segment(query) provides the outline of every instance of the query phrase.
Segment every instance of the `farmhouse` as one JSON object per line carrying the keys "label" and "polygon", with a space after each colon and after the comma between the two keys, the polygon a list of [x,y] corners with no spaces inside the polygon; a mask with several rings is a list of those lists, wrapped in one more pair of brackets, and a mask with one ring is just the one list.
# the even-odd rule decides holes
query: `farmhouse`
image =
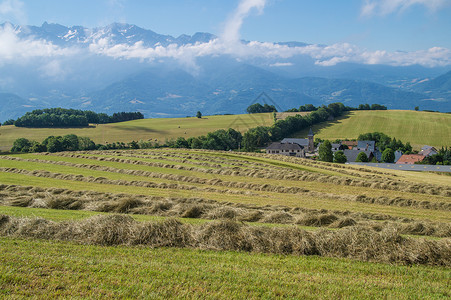
{"label": "farmhouse", "polygon": [[270,146],[266,148],[266,153],[269,154],[276,154],[288,156],[303,157],[305,157],[305,153],[304,148],[298,144],[294,143],[287,143],[275,142],[270,145]]}
{"label": "farmhouse", "polygon": [[424,156],[427,157],[438,154],[438,153],[437,149],[432,146],[429,146],[425,145],[427,146],[422,147],[421,152],[420,150],[419,154]]}
{"label": "farmhouse", "polygon": [[332,148],[331,147],[332,152],[336,152],[340,150],[344,150],[346,148],[340,143],[333,143],[331,144]]}
{"label": "farmhouse", "polygon": [[352,148],[357,147],[358,143],[357,141],[341,141],[341,144],[348,147],[348,149],[354,149]]}
{"label": "farmhouse", "polygon": [[424,160],[425,158],[426,157],[420,154],[410,154],[408,155],[402,155],[396,163],[397,164],[415,164],[416,162],[420,162]]}
{"label": "farmhouse", "polygon": [[307,139],[288,138],[284,138],[281,142],[282,143],[288,143],[297,144],[302,147],[308,152],[313,152],[315,151],[314,142],[314,134],[311,128],[310,129]]}
{"label": "farmhouse", "polygon": [[374,157],[374,153],[371,151],[352,150],[347,150],[347,149],[343,151],[347,159],[347,162],[356,162],[357,156],[360,154],[358,153],[364,152],[368,158],[368,161],[371,161]]}
{"label": "farmhouse", "polygon": [[395,156],[395,160],[394,161],[395,163],[402,157],[403,153],[399,150],[398,150],[394,152]]}
{"label": "farmhouse", "polygon": [[357,148],[357,150],[365,151],[369,151],[374,152],[376,149],[375,145],[375,141],[358,141]]}

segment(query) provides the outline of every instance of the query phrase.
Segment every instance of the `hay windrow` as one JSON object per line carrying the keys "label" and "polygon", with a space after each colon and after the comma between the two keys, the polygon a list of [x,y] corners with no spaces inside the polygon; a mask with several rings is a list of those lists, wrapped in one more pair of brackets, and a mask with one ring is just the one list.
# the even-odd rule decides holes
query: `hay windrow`
{"label": "hay windrow", "polygon": [[[178,182],[183,182],[203,185],[218,186],[235,189],[244,189],[258,192],[259,191],[283,193],[296,194],[304,194],[319,197],[324,197],[336,200],[349,201],[355,201],[360,203],[386,205],[404,207],[417,207],[422,209],[443,210],[451,211],[451,203],[445,202],[420,201],[412,199],[405,199],[398,197],[391,198],[387,197],[371,197],[363,195],[352,196],[350,195],[340,195],[310,191],[306,189],[298,187],[291,187],[275,186],[268,184],[259,184],[230,181],[225,181],[218,179],[214,179],[208,180],[193,176],[185,176],[173,174],[167,174],[154,172],[122,169],[94,165],[74,164],[66,162],[36,160],[25,159],[24,161],[29,161],[54,164],[107,172],[118,173],[136,176],[155,178]],[[146,186],[152,188],[156,186],[150,182],[147,184],[141,181],[124,181],[116,180],[110,181],[106,178],[98,177],[94,179],[80,175],[74,177],[66,176],[65,180],[91,181],[108,184]],[[369,186],[373,188],[381,187],[381,183],[373,183]],[[44,175],[38,172],[34,172],[33,176],[52,176],[49,174]],[[165,184],[161,184],[156,188],[172,188]],[[176,186],[186,190],[193,189],[190,186]],[[228,192],[239,194],[246,194],[246,192],[240,191],[229,191]],[[415,191],[418,192],[418,188],[410,187],[409,192]],[[346,179],[346,184],[351,184],[354,180]],[[216,189],[210,189],[206,188],[205,190],[220,192]],[[9,172],[19,172],[15,170],[9,170]],[[16,158],[11,158],[15,160],[23,160]],[[304,179],[309,177],[305,175]]]}
{"label": "hay windrow", "polygon": [[[143,214],[167,217],[179,217],[200,218],[214,220],[220,219],[235,220],[245,222],[261,222],[277,224],[299,224],[305,226],[339,228],[358,225],[371,227],[380,231],[387,226],[397,227],[404,234],[436,236],[437,237],[451,237],[451,224],[425,221],[420,222],[409,219],[369,213],[352,213],[348,211],[335,211],[308,209],[299,207],[293,208],[278,206],[261,206],[219,202],[212,200],[197,198],[158,197],[152,196],[121,194],[115,194],[87,191],[74,191],[50,188],[46,189],[40,188],[25,187],[13,185],[0,185],[0,192],[8,196],[0,200],[0,205],[23,206],[28,203],[28,207],[68,209],[79,209],[117,213]],[[421,225],[426,229],[419,229]]]}
{"label": "hay windrow", "polygon": [[[353,179],[348,178],[309,172],[287,168],[280,167],[266,164],[266,169],[249,162],[248,168],[228,168],[214,169],[190,167],[179,165],[175,165],[153,162],[135,160],[123,159],[115,157],[100,157],[82,154],[85,152],[66,152],[51,154],[55,156],[71,157],[103,161],[108,161],[173,169],[201,172],[212,174],[240,176],[289,180],[316,181],[339,185],[344,185],[373,188],[384,190],[390,190],[433,195],[441,195],[447,197],[451,197],[451,190],[449,187],[426,184],[413,184],[395,179],[394,176],[387,173],[375,171],[371,171],[371,175],[367,174],[369,171],[363,168],[358,169],[359,173],[352,171],[353,170],[343,166],[318,162],[313,163],[305,159],[271,155],[246,153],[245,157],[254,157],[274,160],[315,167],[319,166],[328,170],[339,172],[353,177]],[[9,159],[16,159],[5,156],[0,158]]]}
{"label": "hay windrow", "polygon": [[231,221],[216,221],[201,225],[195,225],[183,224],[176,220],[170,219],[160,222],[138,222],[126,215],[102,215],[79,221],[57,223],[41,219],[14,218],[0,215],[0,235],[5,236],[71,241],[83,244],[89,244],[109,246],[124,245],[128,246],[143,245],[150,247],[183,247],[214,250],[226,250],[267,253],[274,253],[288,255],[316,255],[330,257],[350,258],[365,261],[404,264],[418,264],[451,267],[451,239],[432,240],[403,238],[395,228],[387,228],[379,232],[360,226],[348,227],[335,231],[321,230],[314,232],[308,232],[294,226],[281,228],[257,227]]}

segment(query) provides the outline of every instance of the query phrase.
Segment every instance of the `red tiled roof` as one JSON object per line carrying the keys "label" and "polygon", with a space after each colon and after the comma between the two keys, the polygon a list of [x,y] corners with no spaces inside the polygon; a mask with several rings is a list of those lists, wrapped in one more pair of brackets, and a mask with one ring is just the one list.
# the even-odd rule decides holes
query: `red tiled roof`
{"label": "red tiled roof", "polygon": [[356,141],[342,141],[341,144],[344,145],[350,146],[353,147],[358,145],[358,142]]}
{"label": "red tiled roof", "polygon": [[425,156],[417,154],[412,154],[408,155],[402,155],[398,161],[397,160],[396,164],[413,164],[416,162],[420,162],[424,160],[425,158]]}

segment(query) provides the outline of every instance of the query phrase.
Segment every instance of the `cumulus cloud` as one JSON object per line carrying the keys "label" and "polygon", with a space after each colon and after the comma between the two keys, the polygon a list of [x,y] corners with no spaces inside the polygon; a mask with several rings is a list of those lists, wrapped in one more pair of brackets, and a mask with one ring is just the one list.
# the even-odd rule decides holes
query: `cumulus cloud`
{"label": "cumulus cloud", "polygon": [[[8,24],[0,28],[0,65],[7,63],[24,63],[42,57],[43,66],[41,70],[46,76],[56,77],[63,73],[65,62],[76,56],[95,55],[120,59],[133,59],[150,62],[165,59],[174,59],[187,69],[194,73],[199,71],[196,61],[199,57],[227,55],[241,61],[252,60],[256,58],[267,59],[269,65],[273,67],[285,67],[293,65],[288,59],[298,56],[307,56],[313,58],[316,64],[320,66],[331,66],[346,62],[366,64],[382,64],[396,66],[420,65],[430,67],[451,65],[451,53],[449,49],[436,47],[420,51],[408,52],[371,51],[346,43],[340,43],[327,46],[321,45],[310,45],[294,47],[267,42],[261,42],[253,41],[244,43],[239,40],[239,32],[244,20],[253,9],[261,12],[265,6],[267,0],[243,0],[227,23],[223,36],[205,43],[199,43],[183,45],[172,44],[168,46],[156,45],[148,48],[142,41],[134,44],[116,44],[107,37],[95,36],[78,47],[61,47],[44,40],[30,38],[19,38],[17,31]],[[374,4],[368,8],[369,11],[375,9],[378,5],[386,2],[367,1],[367,4]],[[403,0],[404,5],[414,0]],[[390,0],[400,4],[400,0]],[[425,1],[415,0],[419,3]]]}
{"label": "cumulus cloud", "polygon": [[[292,47],[266,42],[254,42],[233,44],[223,42],[220,38],[206,43],[199,43],[180,46],[175,44],[164,47],[160,45],[155,47],[145,47],[141,41],[133,45],[122,44],[118,45],[112,44],[105,38],[90,45],[90,51],[95,54],[103,55],[119,59],[136,59],[152,61],[163,58],[170,58],[178,60],[188,67],[196,69],[196,57],[228,55],[240,60],[257,58],[278,59],[288,59],[295,56],[304,55],[312,57],[317,65],[324,66],[331,66],[345,62],[368,64],[382,64],[395,66],[422,65],[428,67],[451,65],[451,50],[444,48],[436,47],[425,50],[410,52],[369,51],[347,43],[334,44],[329,46],[317,45],[309,45],[301,47]],[[269,65],[275,67],[292,66],[290,62],[281,63],[277,62]]]}
{"label": "cumulus cloud", "polygon": [[264,8],[266,5],[266,0],[242,0],[233,14],[226,22],[224,31],[221,37],[225,42],[234,43],[239,42],[240,36],[240,30],[243,24],[245,18],[250,14],[252,10],[256,10],[260,13],[262,13]]}
{"label": "cumulus cloud", "polygon": [[405,10],[412,6],[417,5],[425,6],[428,10],[434,11],[451,3],[451,0],[366,0],[361,10],[361,16],[382,15],[386,15],[397,12]]}
{"label": "cumulus cloud", "polygon": [[27,19],[26,16],[23,2],[19,0],[4,0],[4,1],[0,3],[0,18],[5,19],[6,19],[13,22],[17,21],[23,24],[25,24]]}
{"label": "cumulus cloud", "polygon": [[45,57],[52,58],[60,56],[67,56],[76,54],[79,50],[72,48],[61,48],[47,41],[31,39],[20,39],[17,34],[18,33],[8,22],[4,27],[0,29],[0,63],[11,62],[26,62],[26,60],[39,57]]}
{"label": "cumulus cloud", "polygon": [[282,63],[284,62],[278,62],[268,65],[271,67],[288,67],[293,66],[293,63],[288,62]]}

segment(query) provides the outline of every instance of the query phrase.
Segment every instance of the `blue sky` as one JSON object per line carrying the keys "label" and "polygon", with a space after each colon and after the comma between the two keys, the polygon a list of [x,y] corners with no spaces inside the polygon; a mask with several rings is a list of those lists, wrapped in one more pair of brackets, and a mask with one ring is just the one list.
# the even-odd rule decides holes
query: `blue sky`
{"label": "blue sky", "polygon": [[[265,0],[264,9],[252,9],[240,29],[241,39],[273,42],[280,41],[298,41],[317,44],[349,43],[369,50],[412,51],[440,47],[451,49],[451,0],[307,0]],[[102,26],[114,22],[128,22],[164,34],[177,36],[184,33],[191,34],[201,31],[220,35],[223,31],[226,22],[235,11],[240,1],[236,0],[168,0],[162,1],[146,0],[0,0],[0,22],[10,21],[16,24],[25,23],[32,25],[40,25],[45,21],[59,23],[63,25],[82,25],[88,27]]]}
{"label": "blue sky", "polygon": [[[451,0],[255,0],[167,0],[163,1],[147,0],[0,0],[0,22],[9,21],[15,24],[40,25],[45,21],[69,26],[80,25],[90,28],[100,27],[116,22],[133,24],[159,33],[175,36],[200,32],[209,32],[217,35],[218,39],[203,44],[158,46],[146,47],[139,43],[114,45],[110,38],[93,38],[83,45],[73,46],[55,46],[51,41],[37,40],[33,37],[23,38],[10,26],[0,27],[0,64],[45,58],[54,64],[58,60],[76,55],[100,55],[121,59],[135,59],[151,61],[167,58],[175,59],[192,69],[196,69],[196,59],[203,56],[220,55],[232,55],[238,60],[260,58],[273,60],[269,66],[282,67],[291,65],[290,58],[298,56],[309,56],[319,65],[327,67],[343,63],[379,64],[397,66],[421,65],[426,67],[451,66]],[[290,47],[273,44],[286,41],[308,42],[308,46]],[[240,39],[251,41],[250,43],[241,43]]]}

